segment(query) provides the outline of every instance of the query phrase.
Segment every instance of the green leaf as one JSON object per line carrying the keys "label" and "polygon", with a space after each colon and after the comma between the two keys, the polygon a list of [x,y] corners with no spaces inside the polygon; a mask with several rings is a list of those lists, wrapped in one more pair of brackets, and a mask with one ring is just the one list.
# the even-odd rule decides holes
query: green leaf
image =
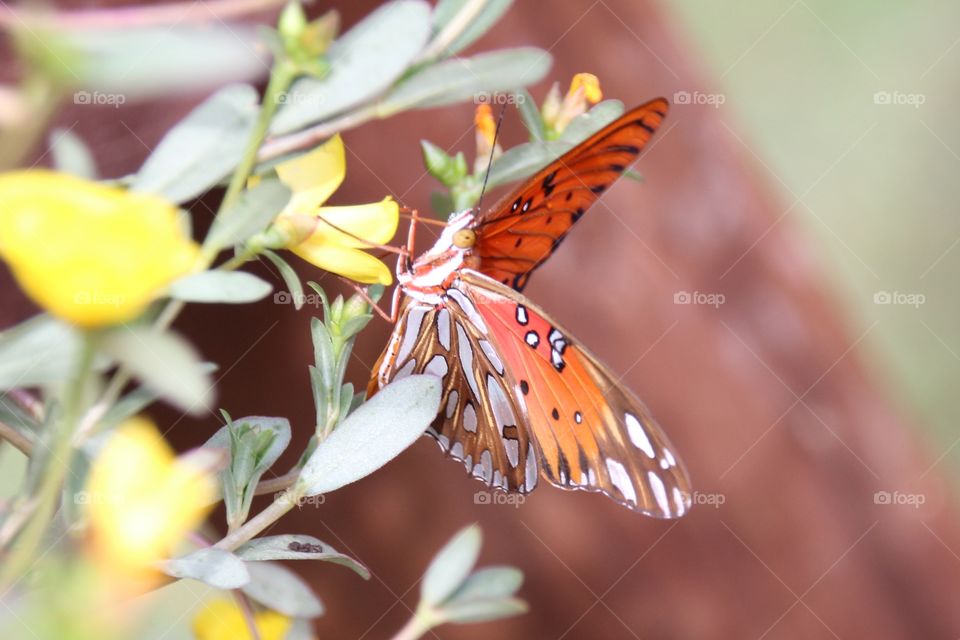
{"label": "green leaf", "polygon": [[305,618],[314,618],[323,614],[323,605],[306,584],[293,572],[277,564],[270,562],[252,562],[246,565],[252,580],[241,589],[250,597],[271,609],[287,616]]}
{"label": "green leaf", "polygon": [[292,301],[295,309],[300,310],[303,306],[305,298],[301,280],[292,267],[280,256],[272,251],[266,250],[262,252],[277,268],[284,282],[288,289],[288,292],[278,292],[274,297],[274,301],[278,303],[286,303]]}
{"label": "green leaf", "polygon": [[448,603],[471,601],[469,600],[507,598],[513,596],[523,583],[523,573],[514,567],[506,566],[492,566],[480,569],[469,576],[449,599]]}
{"label": "green leaf", "polygon": [[145,326],[122,326],[105,333],[100,343],[101,350],[128,368],[143,384],[173,404],[192,414],[200,414],[211,407],[213,384],[208,373],[208,368],[203,365],[194,349],[184,340],[171,332],[159,332]]}
{"label": "green leaf", "polygon": [[185,202],[200,195],[217,184],[234,169],[248,142],[257,112],[258,95],[255,89],[248,85],[234,85],[223,88],[200,105],[168,132],[147,159],[133,181],[131,190],[161,194],[176,203]]}
{"label": "green leaf", "polygon": [[521,600],[512,598],[506,599],[482,600],[475,600],[453,603],[444,606],[437,614],[447,622],[460,624],[484,622],[522,614],[528,611],[528,605]]}
{"label": "green leaf", "polygon": [[570,149],[573,145],[560,141],[540,141],[521,144],[506,151],[493,163],[488,180],[488,189],[528,177]]}
{"label": "green leaf", "polygon": [[449,193],[441,191],[433,191],[430,196],[430,201],[431,207],[436,214],[445,217],[454,212],[454,205],[453,200]]}
{"label": "green leaf", "polygon": [[223,248],[241,244],[249,238],[265,229],[285,207],[291,196],[290,190],[277,179],[267,177],[251,189],[243,192],[235,204],[215,218],[211,228],[204,242],[204,247],[212,251],[218,251]]}
{"label": "green leaf", "polygon": [[58,171],[70,174],[84,179],[95,180],[97,176],[96,164],[92,153],[85,143],[75,134],[70,130],[59,128],[53,130],[49,137],[49,145],[53,168]]}
{"label": "green leaf", "polygon": [[476,563],[480,550],[482,538],[479,526],[475,524],[461,530],[437,553],[427,569],[421,583],[421,604],[428,606],[435,606],[441,604],[462,586]]}
{"label": "green leaf", "polygon": [[161,568],[166,574],[176,578],[187,578],[197,580],[221,589],[235,589],[243,587],[251,582],[251,575],[243,560],[232,553],[221,549],[211,548],[204,548],[182,557],[172,559],[162,563]]}
{"label": "green leaf", "polygon": [[407,109],[443,106],[473,99],[479,94],[512,91],[537,82],[545,76],[552,63],[551,55],[540,48],[524,47],[484,53],[470,58],[454,58],[427,67],[398,84],[377,106],[377,113],[382,118]]}
{"label": "green leaf", "polygon": [[[502,16],[512,6],[512,0],[488,0],[480,11],[470,22],[466,29],[444,49],[443,56],[445,57],[456,54],[484,35]],[[434,32],[440,32],[464,7],[469,0],[440,0],[434,12]]]}
{"label": "green leaf", "polygon": [[0,333],[0,390],[5,390],[57,383],[68,378],[81,348],[81,338],[70,326],[42,313]]}
{"label": "green leaf", "polygon": [[228,523],[241,523],[246,520],[258,484],[262,476],[276,461],[289,444],[291,437],[291,429],[288,419],[276,417],[250,416],[231,421],[227,415],[228,424],[218,430],[202,447],[224,449],[230,452],[230,466],[219,473],[221,488],[226,506]]}
{"label": "green leaf", "polygon": [[300,78],[283,98],[283,104],[272,124],[271,132],[275,134],[288,133],[324,120],[381,94],[403,74],[426,43],[430,30],[430,5],[420,0],[399,0],[382,5],[331,45],[327,54],[330,65],[329,74],[322,79]]}
{"label": "green leaf", "polygon": [[575,145],[581,142],[607,125],[624,113],[624,104],[618,100],[606,100],[595,105],[588,111],[576,117],[569,123],[560,136],[559,140]]}
{"label": "green leaf", "polygon": [[145,387],[138,387],[121,398],[105,412],[104,416],[99,421],[99,430],[107,430],[119,424],[128,418],[139,413],[158,398],[156,391]]}
{"label": "green leaf", "polygon": [[465,167],[458,162],[438,146],[426,140],[420,140],[425,166],[428,172],[446,186],[450,187],[458,183],[465,176]]}
{"label": "green leaf", "polygon": [[224,271],[212,270],[189,275],[172,283],[169,288],[169,295],[173,298],[187,302],[204,303],[248,303],[260,300],[272,292],[272,285],[252,274],[240,271]]}
{"label": "green leaf", "polygon": [[332,547],[312,536],[302,535],[286,534],[255,539],[245,544],[236,551],[241,558],[250,561],[279,560],[317,560],[335,563],[350,568],[365,579],[369,579],[371,575],[369,569],[355,559],[335,551]]}
{"label": "green leaf", "polygon": [[184,24],[153,27],[129,27],[106,29],[74,29],[57,33],[57,46],[66,46],[72,55],[65,56],[73,74],[70,78],[79,78],[84,88],[73,95],[76,104],[104,104],[117,106],[136,99],[158,96],[168,98],[173,94],[195,94],[211,87],[254,78],[262,74],[266,65],[255,45],[255,29],[237,23],[227,24],[210,21],[198,26]]}
{"label": "green leaf", "polygon": [[370,400],[351,413],[311,455],[302,472],[299,483],[305,488],[304,495],[328,493],[368,475],[390,461],[413,443],[426,429],[435,416],[439,405],[441,385],[438,377],[425,375],[404,378],[384,387]]}
{"label": "green leaf", "polygon": [[541,112],[536,103],[528,91],[522,89],[515,92],[516,105],[522,121],[528,132],[531,141],[541,141],[545,139],[545,125],[542,117]]}

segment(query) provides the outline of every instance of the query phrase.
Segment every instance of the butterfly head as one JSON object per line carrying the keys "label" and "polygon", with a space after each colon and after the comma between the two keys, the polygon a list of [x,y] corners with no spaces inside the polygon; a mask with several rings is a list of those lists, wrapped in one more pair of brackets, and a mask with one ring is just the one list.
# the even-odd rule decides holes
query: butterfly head
{"label": "butterfly head", "polygon": [[476,219],[474,210],[466,210],[452,216],[432,248],[422,254],[410,265],[402,265],[397,274],[399,284],[412,295],[419,291],[433,293],[440,289],[445,289],[461,267],[470,267],[472,259],[470,254],[477,241],[477,235],[474,229]]}

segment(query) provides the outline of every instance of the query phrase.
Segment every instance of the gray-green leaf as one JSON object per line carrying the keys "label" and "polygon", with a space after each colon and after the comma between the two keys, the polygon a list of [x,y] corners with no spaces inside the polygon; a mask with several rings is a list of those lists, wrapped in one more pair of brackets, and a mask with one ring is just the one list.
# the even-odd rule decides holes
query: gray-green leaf
{"label": "gray-green leaf", "polygon": [[213,384],[208,373],[208,368],[203,365],[192,346],[184,340],[171,332],[159,332],[145,326],[120,326],[106,333],[100,343],[102,350],[117,361],[129,368],[138,379],[159,395],[185,411],[198,414],[209,408],[213,397]]}
{"label": "gray-green leaf", "polygon": [[273,178],[267,178],[248,191],[243,192],[235,204],[216,217],[204,242],[204,247],[211,251],[217,251],[223,248],[241,244],[253,235],[262,231],[272,222],[289,201],[291,193],[289,189],[278,180]]}
{"label": "gray-green leaf", "polygon": [[442,603],[461,587],[475,564],[479,554],[482,538],[479,526],[473,524],[461,530],[437,553],[426,571],[421,584],[421,604],[428,606],[434,606]]}
{"label": "gray-green leaf", "polygon": [[488,180],[488,188],[494,187],[528,177],[570,149],[572,145],[562,141],[537,141],[518,145],[506,151],[493,163]]}
{"label": "gray-green leaf", "polygon": [[293,617],[312,618],[323,614],[323,605],[306,584],[293,572],[277,564],[270,562],[251,562],[246,565],[252,580],[242,588],[247,595],[270,608],[282,614]]}
{"label": "gray-green leaf", "polygon": [[6,390],[60,382],[68,377],[81,348],[79,335],[69,326],[50,316],[44,314],[36,316],[0,333],[0,390]]}
{"label": "gray-green leaf", "polygon": [[280,560],[317,560],[335,563],[350,568],[365,579],[369,579],[370,575],[369,569],[356,560],[335,550],[325,543],[311,536],[303,535],[286,534],[255,539],[237,549],[237,554],[242,558],[249,561]]}
{"label": "gray-green leaf", "polygon": [[272,251],[266,250],[263,253],[274,265],[278,270],[284,282],[288,289],[287,295],[283,295],[283,292],[278,292],[275,297],[275,302],[281,303],[288,302],[292,302],[296,310],[300,310],[303,306],[305,299],[304,293],[301,281],[293,268],[280,256]]}
{"label": "gray-green leaf", "polygon": [[200,195],[218,183],[232,171],[246,146],[256,117],[258,98],[256,90],[248,85],[234,85],[223,88],[205,101],[167,133],[145,162],[133,181],[131,190],[162,194],[175,203],[183,202]]}
{"label": "gray-green leaf", "polygon": [[58,171],[68,173],[81,178],[92,180],[97,179],[97,170],[93,155],[88,146],[74,133],[70,130],[58,128],[52,131],[49,137],[49,144],[53,167]]}
{"label": "gray-green leaf", "polygon": [[301,78],[283,98],[284,102],[272,125],[272,134],[282,134],[300,129],[353,107],[382,93],[403,74],[425,44],[430,32],[430,5],[420,0],[398,0],[384,5],[372,13],[333,44],[328,51],[331,72],[323,79]]}
{"label": "gray-green leaf", "polygon": [[451,603],[482,599],[494,599],[507,598],[513,596],[523,583],[523,573],[514,567],[506,566],[490,566],[478,570],[469,576],[449,599]]}
{"label": "gray-green leaf", "polygon": [[528,606],[524,601],[514,598],[481,600],[472,600],[445,605],[437,614],[447,622],[462,624],[484,622],[522,614],[528,610]]}
{"label": "gray-green leaf", "polygon": [[251,303],[262,299],[272,292],[272,285],[252,274],[240,271],[222,271],[212,270],[189,275],[172,283],[169,288],[169,295],[173,298],[188,302],[203,303]]}
{"label": "gray-green leaf", "polygon": [[592,107],[589,111],[578,116],[571,121],[563,131],[559,139],[572,145],[578,144],[620,116],[624,111],[624,104],[618,100],[605,100]]}
{"label": "gray-green leaf", "polygon": [[545,76],[552,63],[550,54],[539,48],[523,47],[485,53],[469,58],[454,58],[429,66],[401,82],[379,103],[377,110],[379,117],[385,117],[406,109],[444,106],[472,99],[479,94],[515,90],[537,82]]}
{"label": "gray-green leaf", "polygon": [[[502,16],[512,6],[512,0],[488,0],[483,7],[458,37],[445,47],[442,53],[443,57],[453,55],[465,48],[484,35]],[[469,0],[440,0],[434,12],[434,31],[439,33],[464,7]]]}
{"label": "gray-green leaf", "polygon": [[305,488],[304,495],[328,493],[362,478],[383,466],[412,444],[425,430],[436,415],[440,400],[441,380],[435,376],[419,375],[404,378],[384,387],[370,400],[351,413],[316,450],[308,460],[301,474],[300,484]]}
{"label": "gray-green leaf", "polygon": [[251,580],[251,576],[243,560],[232,553],[221,549],[209,548],[204,548],[182,557],[172,559],[162,563],[161,567],[166,574],[176,578],[188,578],[197,580],[221,589],[237,589],[249,584]]}

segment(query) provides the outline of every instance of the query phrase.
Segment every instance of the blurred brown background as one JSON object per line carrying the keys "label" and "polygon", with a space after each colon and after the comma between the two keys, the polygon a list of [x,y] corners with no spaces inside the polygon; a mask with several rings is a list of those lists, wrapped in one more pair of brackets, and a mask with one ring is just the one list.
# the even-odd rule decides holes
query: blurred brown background
{"label": "blurred brown background", "polygon": [[[367,583],[339,567],[299,564],[329,609],[317,627],[320,638],[390,638],[416,605],[419,576],[434,552],[459,527],[478,520],[486,536],[482,562],[514,564],[525,571],[529,615],[492,624],[437,629],[437,638],[955,638],[960,636],[960,532],[951,458],[956,412],[951,398],[957,373],[953,240],[960,230],[949,206],[957,160],[955,126],[947,122],[950,70],[957,70],[955,6],[922,2],[909,9],[876,8],[873,3],[675,3],[625,0],[544,3],[521,0],[473,50],[528,44],[549,49],[556,61],[550,76],[564,84],[579,70],[599,75],[606,95],[632,105],[661,94],[678,104],[638,166],[645,183],[624,181],[606,194],[527,290],[646,400],[682,453],[703,503],[682,521],[659,522],[632,513],[601,497],[541,488],[519,507],[474,504],[480,486],[425,438],[380,472],[290,516],[273,531],[310,533],[361,559],[375,574]],[[307,440],[314,421],[306,368],[311,361],[309,307],[300,312],[266,301],[250,307],[191,307],[178,325],[220,366],[220,403],[234,415],[289,416],[299,445]],[[335,203],[367,202],[389,193],[406,205],[427,209],[432,180],[420,172],[419,139],[472,154],[472,104],[404,115],[347,133],[348,178]],[[92,143],[105,176],[134,170],[168,127],[202,96],[119,108],[72,107],[58,118]],[[202,443],[219,425],[213,417],[197,420],[160,410],[155,415],[183,448]],[[349,376],[361,386],[390,328],[378,319],[363,337]],[[922,311],[873,303],[876,292],[926,291],[935,299]],[[3,273],[4,327],[33,313]],[[874,99],[874,92],[921,91],[928,97],[923,111]],[[524,137],[515,112],[508,110],[503,135],[508,147]],[[682,293],[722,295],[722,305],[676,304]],[[339,7],[348,26],[378,3],[365,1]],[[922,506],[883,504],[893,494],[922,497]],[[336,286],[302,263],[300,275]],[[210,208],[197,204],[198,226],[205,226]],[[900,53],[917,42],[915,67]],[[530,91],[540,100],[550,84],[545,82]],[[282,285],[269,268],[252,268]],[[909,134],[925,142],[902,148]]]}

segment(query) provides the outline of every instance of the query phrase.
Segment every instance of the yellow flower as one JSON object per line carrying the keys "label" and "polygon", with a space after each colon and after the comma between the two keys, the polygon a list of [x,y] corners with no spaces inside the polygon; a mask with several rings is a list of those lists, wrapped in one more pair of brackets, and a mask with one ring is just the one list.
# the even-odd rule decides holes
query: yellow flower
{"label": "yellow flower", "polygon": [[[193,620],[193,631],[197,640],[252,640],[252,635],[242,611],[234,601],[225,599],[219,599],[207,602],[204,608]],[[254,612],[254,624],[261,640],[284,640],[292,624],[292,619],[273,611]]]}
{"label": "yellow flower", "polygon": [[324,270],[339,274],[360,283],[389,285],[392,281],[391,271],[382,261],[363,251],[374,245],[384,245],[392,240],[399,222],[399,206],[389,197],[377,203],[352,206],[322,206],[341,184],[345,176],[345,154],[342,140],[338,134],[313,151],[278,165],[276,169],[279,179],[294,192],[290,201],[277,220],[276,226],[288,239],[287,248],[305,260]]}
{"label": "yellow flower", "polygon": [[474,174],[479,175],[485,172],[491,160],[491,152],[493,161],[502,154],[502,149],[496,142],[496,125],[490,105],[485,103],[477,106],[475,113],[474,122],[476,134],[476,155],[474,165]]}
{"label": "yellow flower", "polygon": [[159,197],[125,190],[42,169],[0,174],[0,255],[9,265],[19,284],[34,301],[54,315],[82,327],[98,327],[127,321],[139,316],[170,282],[189,271],[193,267],[199,248],[187,237],[178,221],[178,208]]}
{"label": "yellow flower", "polygon": [[153,423],[144,418],[136,417],[124,422],[107,441],[93,462],[85,494],[94,550],[99,565],[113,574],[138,579],[151,574],[151,563],[168,556],[170,549],[203,522],[212,505],[217,491],[212,470],[188,459],[176,459],[173,452]]}
{"label": "yellow flower", "polygon": [[547,129],[547,137],[551,139],[558,137],[574,118],[586,112],[590,106],[600,101],[603,97],[598,77],[588,73],[577,73],[573,78],[567,93],[561,100],[559,86],[556,82],[551,88],[542,106],[541,113]]}

